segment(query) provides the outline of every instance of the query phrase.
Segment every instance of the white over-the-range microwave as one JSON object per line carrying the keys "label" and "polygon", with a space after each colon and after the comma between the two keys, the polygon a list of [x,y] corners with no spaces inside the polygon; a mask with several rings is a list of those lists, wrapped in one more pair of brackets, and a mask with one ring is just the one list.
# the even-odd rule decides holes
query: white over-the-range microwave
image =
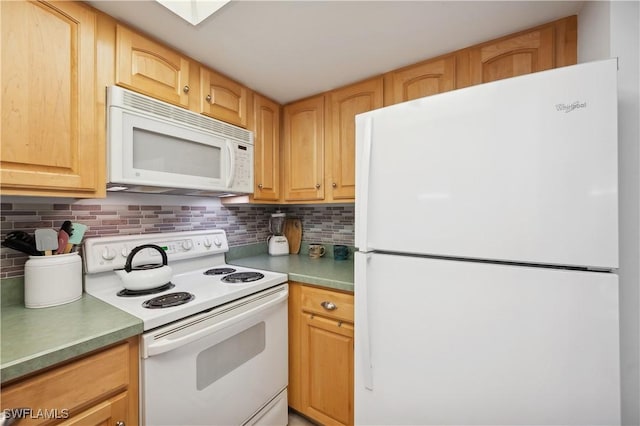
{"label": "white over-the-range microwave", "polygon": [[253,192],[254,149],[252,132],[116,86],[109,86],[107,90],[107,135],[108,191],[118,191],[205,196],[249,193]]}

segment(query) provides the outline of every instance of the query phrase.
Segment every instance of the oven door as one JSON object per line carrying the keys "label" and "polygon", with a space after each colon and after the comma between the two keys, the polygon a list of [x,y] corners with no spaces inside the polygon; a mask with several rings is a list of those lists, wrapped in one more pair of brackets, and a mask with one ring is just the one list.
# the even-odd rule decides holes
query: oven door
{"label": "oven door", "polygon": [[[141,425],[241,425],[255,419],[262,409],[269,410],[274,399],[279,400],[288,383],[287,314],[288,285],[284,284],[215,309],[149,332],[142,336],[141,389]],[[275,405],[285,412],[275,417],[286,420],[286,402]]]}

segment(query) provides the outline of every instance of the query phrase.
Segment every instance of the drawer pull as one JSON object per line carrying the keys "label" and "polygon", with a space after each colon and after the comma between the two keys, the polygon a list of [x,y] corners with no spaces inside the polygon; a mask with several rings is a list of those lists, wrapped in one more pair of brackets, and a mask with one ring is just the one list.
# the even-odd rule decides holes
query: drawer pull
{"label": "drawer pull", "polygon": [[337,309],[337,306],[332,302],[328,301],[324,301],[320,304],[325,310],[330,311],[332,311]]}

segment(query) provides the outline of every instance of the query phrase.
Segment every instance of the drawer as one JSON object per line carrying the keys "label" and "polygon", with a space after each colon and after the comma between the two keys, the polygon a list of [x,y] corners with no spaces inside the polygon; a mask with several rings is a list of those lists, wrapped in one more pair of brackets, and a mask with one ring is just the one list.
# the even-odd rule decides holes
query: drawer
{"label": "drawer", "polygon": [[312,313],[339,320],[351,322],[353,323],[354,319],[354,299],[352,294],[341,293],[318,288],[302,286],[302,311]]}
{"label": "drawer", "polygon": [[50,422],[52,417],[65,418],[73,415],[109,396],[126,389],[129,383],[130,347],[126,342],[100,352],[9,385],[2,389],[1,398],[2,409],[31,408],[31,414],[21,421],[20,425],[30,425]]}

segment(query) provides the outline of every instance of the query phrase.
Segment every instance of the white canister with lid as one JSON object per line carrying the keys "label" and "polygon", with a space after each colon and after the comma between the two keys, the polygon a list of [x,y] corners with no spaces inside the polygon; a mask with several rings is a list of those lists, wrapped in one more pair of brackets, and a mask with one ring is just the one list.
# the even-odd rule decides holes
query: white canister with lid
{"label": "white canister with lid", "polygon": [[25,265],[25,307],[30,308],[41,308],[54,306],[72,302],[81,298],[82,294],[82,264],[80,256],[75,253],[46,256],[30,256]]}

